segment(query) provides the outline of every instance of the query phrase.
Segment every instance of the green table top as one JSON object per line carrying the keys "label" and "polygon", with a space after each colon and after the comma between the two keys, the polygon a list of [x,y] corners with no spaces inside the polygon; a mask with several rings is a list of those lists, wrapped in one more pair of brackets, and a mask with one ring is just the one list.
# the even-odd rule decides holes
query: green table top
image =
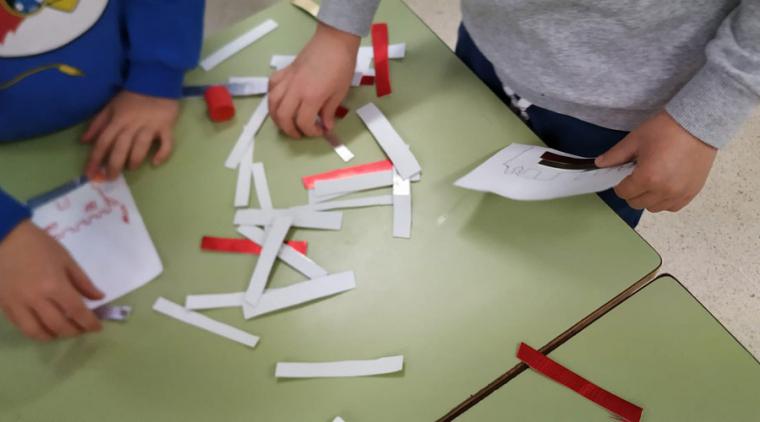
{"label": "green table top", "polygon": [[[760,421],[760,365],[678,281],[669,276],[662,276],[550,354],[553,359],[598,385],[644,408],[643,421]],[[532,371],[527,371],[471,409],[459,420],[466,421],[500,420],[507,414],[510,420],[550,421],[610,421],[610,416],[605,410],[568,389]]]}
{"label": "green table top", "polygon": [[[224,160],[259,99],[238,99],[236,121],[216,126],[207,119],[202,99],[186,100],[175,134],[177,142],[172,160],[158,169],[144,167],[126,176],[166,268],[161,277],[120,301],[136,307],[128,324],[109,324],[102,334],[40,346],[24,339],[5,323],[0,321],[0,420],[41,421],[199,420],[326,421],[339,414],[349,421],[433,420],[516,362],[512,351],[520,340],[540,346],[634,282],[655,270],[660,263],[659,255],[593,195],[554,201],[525,203],[455,188],[451,183],[510,142],[540,142],[401,2],[385,1],[376,20],[389,22],[391,42],[407,42],[407,58],[390,62],[394,94],[378,100],[372,87],[353,88],[345,104],[353,110],[372,100],[377,104],[408,143],[424,168],[422,181],[413,185],[413,239],[393,239],[390,207],[346,211],[342,231],[295,230],[291,237],[310,241],[310,256],[331,272],[355,270],[357,289],[321,302],[245,322],[237,310],[214,310],[207,314],[262,337],[254,351],[155,313],[149,308],[158,295],[182,303],[186,294],[239,291],[247,284],[255,259],[247,256],[204,253],[198,247],[202,235],[235,235],[232,204],[236,173],[223,167]],[[10,192],[24,199],[78,175],[89,150],[76,142],[84,128],[79,126],[39,139],[0,147],[0,180]],[[268,75],[271,54],[295,54],[314,30],[314,19],[289,5],[281,3],[207,40],[206,53],[267,18],[276,19],[280,28],[207,74],[199,69],[188,75],[188,83],[223,81],[228,76]],[[275,207],[303,204],[307,199],[299,177],[345,166],[322,139],[294,141],[281,136],[269,120],[257,135],[256,160],[265,162]],[[322,361],[372,358],[403,353],[406,363],[404,373],[368,378],[277,381],[273,375],[276,361]],[[353,165],[383,159],[382,151],[353,112],[336,129],[356,155]],[[282,286],[302,279],[300,275],[278,264],[269,286]]]}

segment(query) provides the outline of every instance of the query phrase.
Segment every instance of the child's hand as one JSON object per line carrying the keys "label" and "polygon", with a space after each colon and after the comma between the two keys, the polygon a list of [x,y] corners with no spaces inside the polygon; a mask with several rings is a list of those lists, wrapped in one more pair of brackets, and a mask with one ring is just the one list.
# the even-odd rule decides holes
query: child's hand
{"label": "child's hand", "polygon": [[0,244],[0,307],[10,321],[27,336],[44,342],[59,337],[68,337],[101,329],[101,324],[93,312],[86,307],[82,299],[82,295],[93,300],[102,298],[103,294],[93,285],[86,275],[58,242],[27,220],[18,225]]}
{"label": "child's hand", "polygon": [[273,74],[270,79],[269,94],[269,111],[273,120],[282,131],[294,138],[299,138],[303,135],[312,136],[321,136],[323,131],[316,123],[318,113],[329,132],[333,127],[335,111],[348,92],[353,75],[360,38],[352,34],[344,32],[320,23],[315,34],[291,65]]}
{"label": "child's hand", "polygon": [[91,123],[82,140],[85,143],[94,143],[85,171],[86,176],[93,177],[97,175],[102,167],[105,167],[107,178],[112,179],[118,176],[128,162],[128,169],[135,169],[144,161],[154,141],[158,140],[160,145],[152,160],[152,165],[159,165],[169,157],[173,147],[172,130],[179,112],[179,103],[175,100],[147,96],[126,91],[122,91],[113,98]]}

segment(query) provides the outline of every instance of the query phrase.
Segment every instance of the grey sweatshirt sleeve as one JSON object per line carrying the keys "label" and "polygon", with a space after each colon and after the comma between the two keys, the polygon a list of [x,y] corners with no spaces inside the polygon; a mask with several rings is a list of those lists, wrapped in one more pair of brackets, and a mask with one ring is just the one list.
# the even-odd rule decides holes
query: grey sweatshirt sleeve
{"label": "grey sweatshirt sleeve", "polygon": [[751,112],[760,102],[760,0],[744,0],[728,16],[721,24],[714,39],[708,45],[706,51],[706,62],[701,69],[666,105],[666,110],[682,126],[694,136],[706,143],[717,148],[725,146],[735,134]]}
{"label": "grey sweatshirt sleeve", "polygon": [[375,13],[379,4],[380,0],[322,0],[318,17],[321,22],[342,31],[347,32],[360,36],[367,36]]}

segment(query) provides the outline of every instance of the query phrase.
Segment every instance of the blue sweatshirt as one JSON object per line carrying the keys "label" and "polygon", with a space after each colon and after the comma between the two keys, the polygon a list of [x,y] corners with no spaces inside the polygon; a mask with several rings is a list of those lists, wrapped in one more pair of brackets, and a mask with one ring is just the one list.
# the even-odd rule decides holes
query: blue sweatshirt
{"label": "blue sweatshirt", "polygon": [[[84,121],[100,111],[113,96],[123,89],[146,95],[169,98],[179,98],[184,72],[197,65],[202,39],[204,0],[70,0],[55,2],[40,2],[36,0],[0,0],[0,154],[3,142],[20,140],[57,131]],[[22,220],[30,216],[30,209],[0,190],[0,241]],[[11,10],[8,3],[13,3],[15,9]]]}

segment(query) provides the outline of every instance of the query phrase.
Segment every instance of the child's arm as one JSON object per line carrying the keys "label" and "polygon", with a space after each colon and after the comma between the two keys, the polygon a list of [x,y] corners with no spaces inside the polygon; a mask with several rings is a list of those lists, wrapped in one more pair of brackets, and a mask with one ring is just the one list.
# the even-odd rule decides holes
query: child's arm
{"label": "child's arm", "polygon": [[30,210],[0,190],[0,307],[8,320],[29,337],[44,341],[59,337],[66,337],[99,330],[101,326],[94,313],[86,308],[81,298],[82,294],[91,299],[99,299],[102,295],[58,242],[30,222]]}
{"label": "child's arm", "polygon": [[93,121],[83,137],[83,141],[94,144],[86,170],[87,175],[94,175],[101,167],[105,167],[110,178],[116,177],[126,165],[133,169],[142,163],[156,139],[161,143],[151,163],[158,165],[167,159],[171,152],[173,141],[171,132],[180,108],[176,99],[180,97],[184,73],[197,65],[201,46],[204,5],[204,0],[130,0],[123,3],[129,48],[128,53],[128,69],[123,91],[115,97]]}
{"label": "child's arm", "polygon": [[269,101],[270,114],[275,123],[289,136],[299,139],[302,135],[311,136],[321,136],[323,131],[316,123],[316,117],[320,116],[327,130],[331,130],[334,122],[335,110],[347,94],[354,71],[356,56],[360,41],[360,37],[367,34],[379,0],[323,0],[320,7],[319,22],[316,32],[291,65],[277,72],[270,78]]}

